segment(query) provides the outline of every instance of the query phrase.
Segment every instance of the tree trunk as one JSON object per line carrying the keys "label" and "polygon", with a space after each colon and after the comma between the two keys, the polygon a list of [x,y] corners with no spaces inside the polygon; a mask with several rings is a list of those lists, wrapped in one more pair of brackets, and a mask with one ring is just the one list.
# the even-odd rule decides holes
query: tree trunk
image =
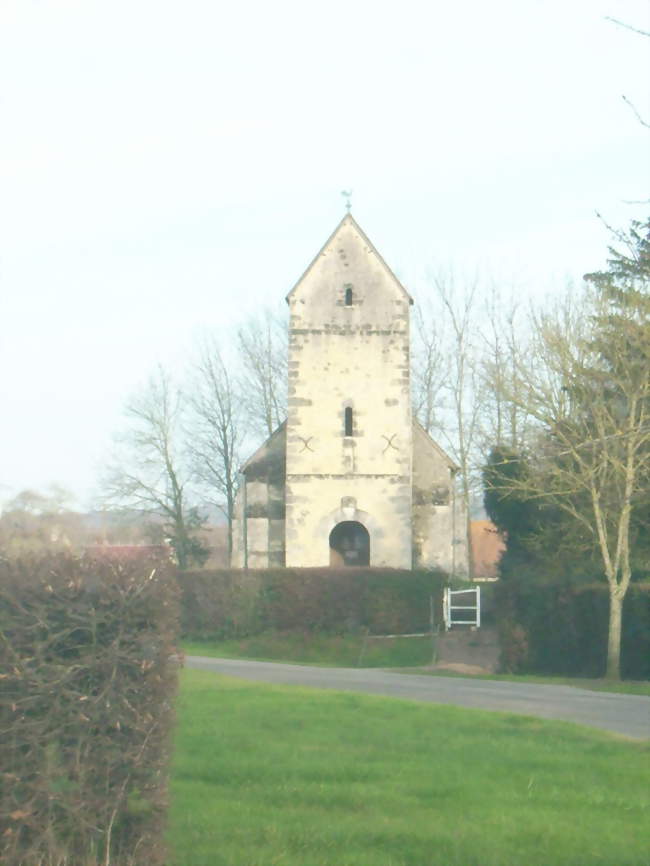
{"label": "tree trunk", "polygon": [[187,570],[189,564],[188,557],[188,534],[183,520],[178,516],[175,521],[175,552],[179,570],[183,571]]}
{"label": "tree trunk", "polygon": [[610,598],[608,643],[606,679],[620,680],[620,656],[622,623],[622,611],[624,594],[619,587],[614,587],[610,586]]}
{"label": "tree trunk", "polygon": [[228,566],[232,568],[233,540],[233,514],[229,509],[229,513],[227,519],[227,539],[228,561]]}
{"label": "tree trunk", "polygon": [[[463,474],[463,486],[462,490],[464,514],[465,526],[465,537],[467,549],[467,578],[473,582],[475,572],[474,565],[472,539],[470,516],[470,507],[471,493],[467,479],[467,475]],[[468,472],[467,459],[464,459],[465,466],[464,473]]]}
{"label": "tree trunk", "polygon": [[474,581],[475,575],[473,541],[472,537],[469,507],[467,505],[466,518],[466,532],[467,554],[467,566],[468,578],[470,581]]}
{"label": "tree trunk", "polygon": [[175,551],[178,565],[179,571],[187,571],[188,561],[186,550],[186,543],[184,538],[177,537],[177,543]]}

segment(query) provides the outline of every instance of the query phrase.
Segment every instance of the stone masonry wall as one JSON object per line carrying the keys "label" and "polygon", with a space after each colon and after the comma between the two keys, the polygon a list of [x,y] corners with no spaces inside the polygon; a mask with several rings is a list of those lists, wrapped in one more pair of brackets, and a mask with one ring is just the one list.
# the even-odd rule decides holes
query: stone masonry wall
{"label": "stone masonry wall", "polygon": [[454,474],[457,469],[447,456],[430,438],[421,426],[415,422],[414,428],[413,477],[413,538],[414,566],[440,568],[459,577],[467,573],[467,553],[466,514],[455,494]]}
{"label": "stone masonry wall", "polygon": [[[370,565],[411,567],[411,467],[412,437],[410,401],[409,298],[351,217],[346,217],[290,296],[289,398],[287,433],[286,532],[286,566],[319,566],[329,564],[329,531],[342,519],[362,521],[370,533]],[[345,408],[353,409],[353,436],[345,436]],[[346,293],[351,293],[352,304],[346,304]]]}

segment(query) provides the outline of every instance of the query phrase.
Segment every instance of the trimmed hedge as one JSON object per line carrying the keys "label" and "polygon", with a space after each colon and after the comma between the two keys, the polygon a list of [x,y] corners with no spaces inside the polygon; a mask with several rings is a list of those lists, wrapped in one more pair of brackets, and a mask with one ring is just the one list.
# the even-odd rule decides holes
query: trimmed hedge
{"label": "trimmed hedge", "polygon": [[184,637],[197,640],[247,637],[269,630],[299,630],[340,634],[365,628],[375,634],[398,634],[428,631],[430,626],[430,597],[434,598],[436,624],[442,620],[442,592],[448,577],[442,572],[370,568],[268,568],[270,569],[192,571],[179,574],[181,589],[181,629]]}
{"label": "trimmed hedge", "polygon": [[0,708],[0,745],[2,780],[0,799],[0,860],[9,866],[74,866],[158,864],[165,860],[161,839],[166,807],[166,773],[177,665],[170,659],[177,636],[178,590],[174,572],[164,560],[111,561],[52,554],[38,559],[0,562],[0,661],[2,673]]}
{"label": "trimmed hedge", "polygon": [[[609,605],[609,592],[606,584],[567,585],[563,584],[510,583],[502,580],[498,587],[502,668],[507,671],[594,677],[603,676],[606,666]],[[650,583],[631,583],[624,601],[621,652],[621,675],[628,679],[650,679]]]}

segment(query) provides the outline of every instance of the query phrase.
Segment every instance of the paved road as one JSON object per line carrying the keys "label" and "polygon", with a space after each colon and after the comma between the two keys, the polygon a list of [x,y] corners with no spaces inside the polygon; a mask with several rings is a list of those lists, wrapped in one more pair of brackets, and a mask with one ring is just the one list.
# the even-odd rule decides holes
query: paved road
{"label": "paved road", "polygon": [[508,712],[575,722],[640,739],[650,738],[650,697],[593,691],[558,685],[537,685],[499,681],[393,673],[378,669],[354,669],[313,667],[298,665],[190,656],[185,659],[188,667],[212,671],[260,682],[307,686],[345,691],[361,692],[436,703]]}

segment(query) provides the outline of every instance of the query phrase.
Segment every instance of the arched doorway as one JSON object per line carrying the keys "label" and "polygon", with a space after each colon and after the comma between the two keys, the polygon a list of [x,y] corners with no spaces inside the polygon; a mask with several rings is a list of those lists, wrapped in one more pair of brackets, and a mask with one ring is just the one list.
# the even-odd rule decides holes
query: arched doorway
{"label": "arched doorway", "polygon": [[334,527],[329,536],[330,554],[330,566],[334,567],[341,566],[370,566],[370,540],[368,531],[362,524],[356,521],[343,521]]}

